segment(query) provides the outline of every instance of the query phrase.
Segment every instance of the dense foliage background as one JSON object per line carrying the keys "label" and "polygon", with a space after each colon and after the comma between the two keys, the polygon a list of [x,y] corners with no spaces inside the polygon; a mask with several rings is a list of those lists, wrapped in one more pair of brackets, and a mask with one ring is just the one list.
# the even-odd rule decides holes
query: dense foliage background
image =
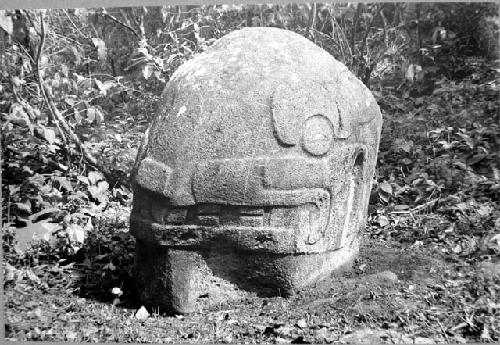
{"label": "dense foliage background", "polygon": [[[161,91],[178,66],[228,32],[249,26],[273,26],[295,31],[316,43],[350,68],[374,93],[384,114],[384,127],[366,240],[416,252],[428,250],[452,263],[451,269],[433,272],[439,275],[435,282],[405,290],[403,298],[418,301],[390,311],[356,311],[324,327],[294,326],[298,332],[279,332],[280,326],[259,326],[248,334],[231,329],[236,323],[225,324],[226,331],[208,331],[210,340],[226,341],[228,332],[259,341],[291,340],[333,342],[364,327],[387,329],[433,341],[499,341],[500,172],[500,129],[498,65],[498,6],[494,3],[336,3],[325,4],[181,6],[27,11],[0,11],[0,113],[2,120],[2,230],[7,311],[6,331],[9,338],[31,340],[164,341],[180,339],[207,340],[179,326],[166,339],[144,330],[135,317],[128,332],[112,328],[108,323],[127,314],[126,307],[136,309],[132,268],[134,241],[128,233],[128,218],[132,196],[128,176],[148,124],[155,112]],[[56,312],[63,291],[78,313],[100,319],[82,328]],[[361,260],[356,271],[360,276],[370,270]],[[34,301],[42,295],[45,302],[43,311]],[[423,332],[438,320],[439,329]],[[373,296],[373,288],[358,294]],[[428,309],[417,307],[425,298]],[[315,334],[325,327],[328,336]],[[85,298],[74,302],[75,294]]]}

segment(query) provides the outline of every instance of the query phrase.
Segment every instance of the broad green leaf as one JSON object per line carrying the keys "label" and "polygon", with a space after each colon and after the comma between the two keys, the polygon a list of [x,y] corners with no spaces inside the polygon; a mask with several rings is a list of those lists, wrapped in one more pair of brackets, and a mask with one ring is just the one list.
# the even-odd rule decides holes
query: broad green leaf
{"label": "broad green leaf", "polygon": [[453,161],[453,166],[458,168],[464,171],[467,171],[468,169],[467,165],[463,162],[459,161],[455,161],[454,163]]}
{"label": "broad green leaf", "polygon": [[64,64],[61,64],[60,67],[61,71],[65,77],[69,77],[69,74],[70,70],[68,66]]}
{"label": "broad green leaf", "polygon": [[28,201],[24,202],[19,202],[15,203],[18,209],[24,211],[28,213],[31,213],[31,203]]}
{"label": "broad green leaf", "polygon": [[100,193],[102,193],[108,190],[109,186],[109,184],[105,181],[99,181],[98,184],[98,188]]}
{"label": "broad green leaf", "polygon": [[82,54],[78,49],[76,46],[71,46],[71,48],[70,49],[73,54],[75,58],[75,63],[78,67],[81,64],[82,60]]}
{"label": "broad green leaf", "polygon": [[89,185],[89,179],[87,177],[79,175],[78,177],[77,175],[77,180],[88,185]]}
{"label": "broad green leaf", "polygon": [[13,103],[11,113],[6,116],[6,117],[10,122],[22,127],[27,127],[29,128],[31,133],[35,132],[34,131],[34,127],[32,123],[29,116],[21,105],[17,103]]}
{"label": "broad green leaf", "polygon": [[46,208],[30,216],[29,218],[31,222],[35,222],[41,217],[48,214],[57,214],[61,212],[62,212],[59,208],[55,208],[53,207],[51,208]]}
{"label": "broad green leaf", "polygon": [[87,110],[87,118],[90,122],[94,122],[96,118],[96,108],[94,107],[89,107]]}
{"label": "broad green leaf", "polygon": [[389,194],[386,193],[382,191],[379,191],[379,196],[384,202],[389,203]]}
{"label": "broad green leaf", "polygon": [[107,54],[106,53],[106,47],[105,43],[102,39],[98,38],[92,38],[92,41],[95,47],[97,48],[98,58],[101,63],[104,62],[105,62]]}
{"label": "broad green leaf", "polygon": [[80,114],[79,110],[77,108],[73,108],[73,113],[75,120],[77,124],[80,124],[82,120],[82,116]]}
{"label": "broad green leaf", "polygon": [[92,81],[90,78],[86,78],[82,76],[76,74],[77,80],[77,90],[81,92],[82,92],[91,88],[92,86]]}
{"label": "broad green leaf", "polygon": [[109,270],[113,271],[116,270],[116,266],[111,262],[107,264],[102,268],[105,270]]}
{"label": "broad green leaf", "polygon": [[461,137],[465,142],[468,147],[472,149],[474,148],[474,144],[473,140],[469,135],[460,133],[457,133],[457,135]]}
{"label": "broad green leaf", "polygon": [[16,248],[22,252],[29,248],[29,244],[32,240],[39,239],[49,241],[52,235],[60,226],[58,223],[40,222],[36,223],[30,223],[27,227],[17,229],[15,235],[17,242]]}
{"label": "broad green leaf", "polygon": [[121,296],[123,293],[123,291],[118,287],[114,287],[111,292],[114,296],[115,295]]}
{"label": "broad green leaf", "polygon": [[76,8],[74,11],[75,16],[79,17],[80,19],[85,21],[88,15],[89,11],[88,9],[84,8]]}
{"label": "broad green leaf", "polygon": [[382,215],[378,217],[378,220],[377,218],[380,227],[384,227],[390,224],[390,223],[389,219],[385,216]]}
{"label": "broad green leaf", "polygon": [[379,186],[380,189],[386,193],[390,195],[392,195],[393,192],[391,184],[386,181],[383,181]]}
{"label": "broad green leaf", "polygon": [[140,306],[142,307],[136,312],[135,317],[136,318],[139,320],[144,320],[148,318],[150,314],[149,313],[144,306]]}
{"label": "broad green leaf", "polygon": [[95,123],[99,125],[100,124],[103,122],[104,122],[104,115],[100,109],[99,108],[95,108]]}
{"label": "broad green leaf", "polygon": [[44,127],[42,129],[43,136],[48,143],[52,145],[53,144],[55,143],[56,139],[56,135],[54,130],[50,128]]}
{"label": "broad green leaf", "polygon": [[11,78],[12,84],[16,87],[21,87],[24,83],[25,85],[25,81],[22,78],[21,80],[18,76],[14,76]]}
{"label": "broad green leaf", "polygon": [[88,174],[88,181],[93,185],[94,185],[99,181],[104,180],[104,178],[103,174],[97,171],[90,171]]}
{"label": "broad green leaf", "polygon": [[97,87],[100,91],[102,91],[104,86],[103,87],[103,82],[97,79],[94,79],[95,82]]}
{"label": "broad green leaf", "polygon": [[58,182],[61,187],[65,189],[69,192],[72,192],[73,190],[73,188],[70,181],[65,177],[61,177],[63,176],[59,177],[54,177],[54,180]]}
{"label": "broad green leaf", "polygon": [[30,167],[26,166],[24,166],[23,165],[22,170],[26,172],[30,175],[33,175],[34,172],[33,171]]}
{"label": "broad green leaf", "polygon": [[75,224],[71,224],[71,225],[67,227],[66,231],[70,239],[71,240],[80,244],[84,243],[85,237],[85,230],[79,225]]}
{"label": "broad green leaf", "polygon": [[103,122],[104,122],[104,116],[102,112],[99,108],[95,107],[89,107],[87,110],[87,117],[89,121],[95,123],[99,125],[100,124]]}
{"label": "broad green leaf", "polygon": [[12,35],[13,31],[13,23],[12,16],[8,15],[7,15],[5,10],[0,10],[0,28],[2,28],[8,35]]}
{"label": "broad green leaf", "polygon": [[149,78],[152,74],[154,70],[154,68],[151,64],[147,64],[143,66],[142,71],[143,75],[146,80],[150,79]]}
{"label": "broad green leaf", "polygon": [[15,185],[11,184],[12,185],[8,185],[9,195],[13,196],[15,194],[20,191],[20,187],[19,185]]}
{"label": "broad green leaf", "polygon": [[71,96],[67,96],[64,100],[66,104],[68,104],[70,106],[74,106],[75,104],[75,98],[74,98]]}
{"label": "broad green leaf", "polygon": [[88,190],[92,197],[100,202],[105,202],[107,198],[107,191],[109,187],[109,184],[105,181],[100,181],[96,184],[98,185],[93,185],[88,187]]}

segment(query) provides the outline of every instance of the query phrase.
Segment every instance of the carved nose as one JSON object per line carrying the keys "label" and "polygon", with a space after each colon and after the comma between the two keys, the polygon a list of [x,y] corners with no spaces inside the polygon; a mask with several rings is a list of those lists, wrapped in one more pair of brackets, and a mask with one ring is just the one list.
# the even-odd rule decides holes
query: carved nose
{"label": "carved nose", "polygon": [[178,163],[174,170],[169,166],[148,157],[144,159],[141,163],[135,178],[136,182],[142,187],[146,189],[164,196],[168,199],[170,204],[174,206],[179,206],[194,205],[195,201],[191,191],[191,181],[193,166],[190,164]]}
{"label": "carved nose", "polygon": [[139,168],[135,177],[135,181],[142,187],[146,189],[163,195],[167,197],[169,196],[169,191],[168,189],[173,172],[171,168],[165,164],[159,162],[148,157],[141,161]]}
{"label": "carved nose", "polygon": [[204,203],[271,206],[282,205],[298,205],[309,202],[314,203],[326,193],[326,197],[330,172],[326,160],[311,160],[287,157],[289,158],[263,158],[223,159],[202,162],[198,166],[192,178],[192,190],[197,202]]}

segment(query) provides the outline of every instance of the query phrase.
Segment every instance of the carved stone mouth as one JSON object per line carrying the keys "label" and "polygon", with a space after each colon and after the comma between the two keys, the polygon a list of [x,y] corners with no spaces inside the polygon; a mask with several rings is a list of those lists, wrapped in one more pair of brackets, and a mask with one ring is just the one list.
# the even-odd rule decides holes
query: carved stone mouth
{"label": "carved stone mouth", "polygon": [[328,224],[330,209],[330,200],[324,200],[320,203],[309,202],[297,205],[256,206],[230,205],[225,205],[209,203],[198,204],[190,206],[173,206],[156,198],[144,196],[140,200],[136,200],[134,215],[145,220],[150,219],[152,223],[160,225],[182,227],[227,228],[279,229],[302,233],[306,243],[313,244],[323,237]]}
{"label": "carved stone mouth", "polygon": [[187,225],[214,226],[237,226],[289,228],[295,228],[294,224],[299,222],[303,217],[308,215],[313,222],[319,219],[320,211],[318,206],[311,203],[295,206],[242,206],[211,204],[201,204],[183,207],[163,205],[158,203],[152,203],[150,207],[143,203],[141,208],[135,212],[146,218],[151,218],[153,222],[165,225]]}

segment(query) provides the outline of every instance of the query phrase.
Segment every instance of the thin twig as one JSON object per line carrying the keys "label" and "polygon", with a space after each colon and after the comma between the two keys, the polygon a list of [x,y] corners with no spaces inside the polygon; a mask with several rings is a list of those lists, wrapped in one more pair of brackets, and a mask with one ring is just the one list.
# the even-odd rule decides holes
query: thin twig
{"label": "thin twig", "polygon": [[140,40],[143,38],[136,32],[134,28],[133,28],[129,25],[125,23],[124,23],[115,17],[111,15],[106,12],[105,8],[102,8],[102,16],[109,19],[122,26],[130,31]]}
{"label": "thin twig", "polygon": [[429,207],[429,208],[434,206],[440,199],[441,198],[437,198],[432,200],[431,200],[423,204],[417,206],[410,211],[413,212],[418,212],[425,209]]}
{"label": "thin twig", "polygon": [[449,342],[449,337],[445,329],[442,324],[438,319],[437,322],[440,328],[442,333],[444,336],[447,342],[448,340]]}
{"label": "thin twig", "polygon": [[87,163],[101,171],[110,182],[115,180],[112,173],[103,165],[86,149],[81,141],[76,134],[75,134],[66,120],[59,111],[54,102],[51,95],[51,92],[44,80],[40,72],[39,61],[45,39],[45,30],[43,20],[43,12],[40,14],[41,28],[40,32],[41,36],[40,44],[38,50],[36,62],[36,78],[43,97],[48,107],[50,116],[53,120],[63,140],[64,146],[69,148],[67,135],[71,141],[75,144],[82,154],[82,157]]}
{"label": "thin twig", "polygon": [[314,42],[315,37],[314,34],[316,23],[316,16],[317,6],[316,2],[314,2],[310,11],[310,20],[309,33],[310,37]]}
{"label": "thin twig", "polygon": [[42,51],[45,41],[45,37],[46,35],[44,25],[44,21],[43,12],[40,12],[40,34],[39,32],[40,38],[40,42],[38,46],[37,52],[34,59],[35,60],[36,72],[38,76],[39,74],[39,64]]}
{"label": "thin twig", "polygon": [[[81,31],[76,25],[69,15],[67,11],[67,10],[64,9],[63,12],[66,16],[72,25],[78,32],[79,33],[85,38],[90,40],[90,38]],[[80,43],[78,42],[77,42],[78,44]]]}
{"label": "thin twig", "polygon": [[381,10],[380,13],[380,15],[382,19],[384,27],[383,29],[384,37],[384,42],[387,49],[389,39],[388,36],[387,26],[388,26],[386,17],[383,10]]}

